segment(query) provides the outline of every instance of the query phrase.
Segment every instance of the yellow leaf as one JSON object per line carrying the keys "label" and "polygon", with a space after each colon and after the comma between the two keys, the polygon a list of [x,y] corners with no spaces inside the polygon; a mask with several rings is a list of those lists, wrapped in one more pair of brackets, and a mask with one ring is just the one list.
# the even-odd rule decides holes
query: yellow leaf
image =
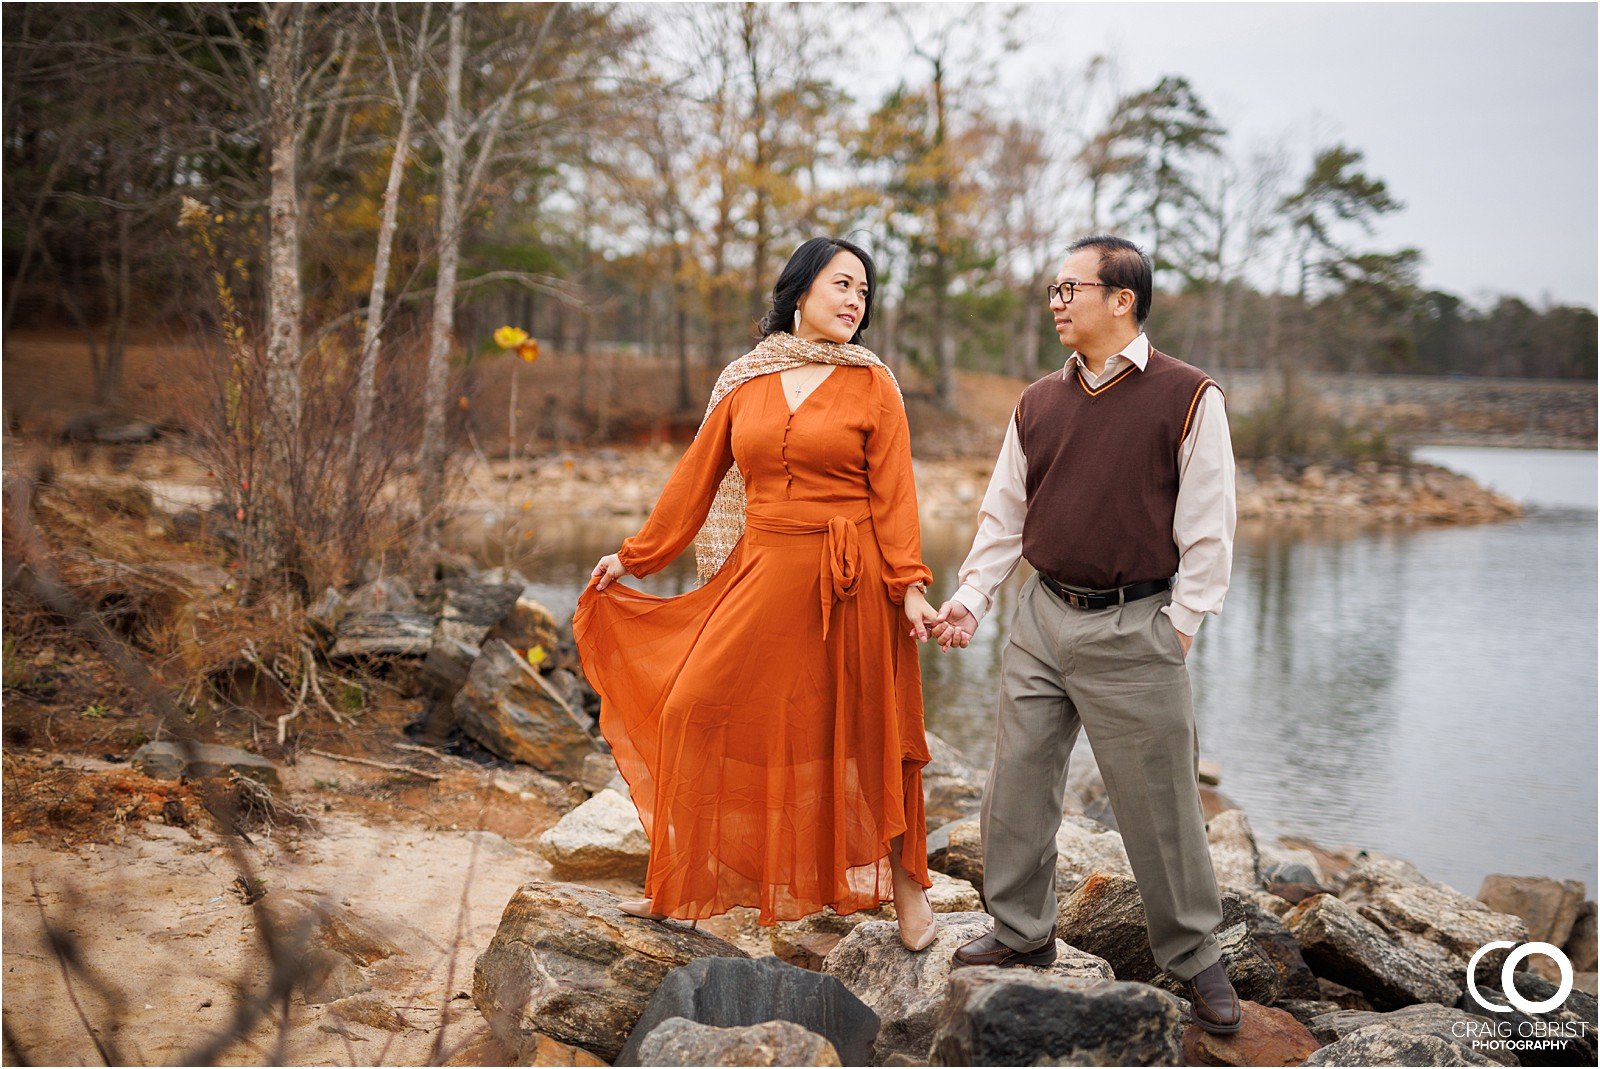
{"label": "yellow leaf", "polygon": [[529,663],[535,667],[541,665],[547,658],[546,652],[542,646],[536,645],[528,649],[526,656]]}
{"label": "yellow leaf", "polygon": [[527,332],[519,328],[506,325],[494,331],[493,337],[496,344],[503,349],[519,348],[529,339]]}

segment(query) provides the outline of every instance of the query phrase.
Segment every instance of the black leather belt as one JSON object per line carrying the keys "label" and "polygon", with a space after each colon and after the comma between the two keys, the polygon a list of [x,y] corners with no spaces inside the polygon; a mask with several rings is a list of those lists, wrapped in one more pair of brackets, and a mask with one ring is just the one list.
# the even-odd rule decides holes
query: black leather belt
{"label": "black leather belt", "polygon": [[1171,578],[1150,581],[1102,591],[1077,591],[1069,589],[1040,572],[1040,582],[1070,606],[1083,610],[1099,610],[1138,600],[1168,590],[1172,582]]}

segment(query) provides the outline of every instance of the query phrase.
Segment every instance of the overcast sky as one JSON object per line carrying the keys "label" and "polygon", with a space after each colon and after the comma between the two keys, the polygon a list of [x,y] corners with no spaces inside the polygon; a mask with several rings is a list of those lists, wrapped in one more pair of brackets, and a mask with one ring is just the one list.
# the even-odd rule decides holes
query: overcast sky
{"label": "overcast sky", "polygon": [[[1303,177],[1314,150],[1340,140],[1364,153],[1367,172],[1382,179],[1405,208],[1379,223],[1374,248],[1418,247],[1424,254],[1422,282],[1482,304],[1489,294],[1512,293],[1534,303],[1597,304],[1597,12],[1593,3],[1149,4],[1122,0],[1107,4],[1026,4],[1020,24],[1024,48],[1000,67],[1001,86],[1012,101],[1026,100],[1042,75],[1080,71],[1092,55],[1111,52],[1125,90],[1148,88],[1164,74],[1183,74],[1230,132],[1230,156],[1243,161],[1254,146],[1282,142],[1294,153],[1294,173]],[[859,38],[874,57],[904,57],[903,34],[870,7],[856,10],[875,25]],[[902,61],[859,70],[860,90],[897,78],[926,79],[924,65]],[[926,20],[957,9],[922,10]]]}
{"label": "overcast sky", "polygon": [[1411,245],[1424,251],[1423,282],[1477,300],[1487,293],[1511,292],[1538,304],[1548,299],[1596,307],[1597,276],[1597,8],[1592,4],[1145,4],[1032,4],[1022,17],[1038,25],[1016,66],[1034,75],[1065,59],[1074,68],[1097,51],[1114,50],[1124,82],[1142,88],[1167,73],[1182,73],[1228,128],[1236,146],[1284,138],[1308,161],[1315,141],[1339,138],[1365,153],[1369,172],[1384,179],[1406,208],[1381,223],[1376,240],[1388,247]]}

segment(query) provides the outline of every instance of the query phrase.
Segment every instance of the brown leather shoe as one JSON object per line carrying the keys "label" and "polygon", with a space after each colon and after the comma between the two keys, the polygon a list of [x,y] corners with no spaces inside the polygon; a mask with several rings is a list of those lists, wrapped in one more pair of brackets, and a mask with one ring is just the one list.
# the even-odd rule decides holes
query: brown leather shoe
{"label": "brown leather shoe", "polygon": [[992,931],[964,944],[955,951],[952,958],[954,967],[981,965],[1007,967],[1024,965],[1035,966],[1048,966],[1057,959],[1054,936],[1044,946],[1032,951],[1017,951],[1003,944]]}
{"label": "brown leather shoe", "polygon": [[1193,1019],[1198,1026],[1209,1032],[1217,1034],[1230,1034],[1238,1032],[1242,1023],[1242,1007],[1227,975],[1224,961],[1219,960],[1190,979],[1189,985]]}

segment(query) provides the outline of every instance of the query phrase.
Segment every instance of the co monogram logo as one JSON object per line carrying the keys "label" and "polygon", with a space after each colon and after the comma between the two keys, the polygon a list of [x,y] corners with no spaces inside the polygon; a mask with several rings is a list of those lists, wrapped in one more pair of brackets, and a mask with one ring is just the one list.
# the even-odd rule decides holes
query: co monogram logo
{"label": "co monogram logo", "polygon": [[[1501,988],[1511,1006],[1489,1002],[1477,989],[1475,971],[1478,963],[1486,953],[1493,949],[1517,946],[1511,941],[1496,940],[1482,945],[1472,956],[1467,967],[1467,985],[1469,994],[1480,1005],[1493,1012],[1511,1012],[1513,1007],[1530,1016],[1550,1010],[1560,1005],[1567,997],[1573,986],[1573,971],[1570,961],[1561,949],[1547,942],[1534,941],[1523,944],[1508,955],[1501,972]],[[1539,953],[1551,958],[1559,969],[1561,981],[1555,994],[1544,1001],[1534,1002],[1523,997],[1515,986],[1515,968],[1524,958]]]}

